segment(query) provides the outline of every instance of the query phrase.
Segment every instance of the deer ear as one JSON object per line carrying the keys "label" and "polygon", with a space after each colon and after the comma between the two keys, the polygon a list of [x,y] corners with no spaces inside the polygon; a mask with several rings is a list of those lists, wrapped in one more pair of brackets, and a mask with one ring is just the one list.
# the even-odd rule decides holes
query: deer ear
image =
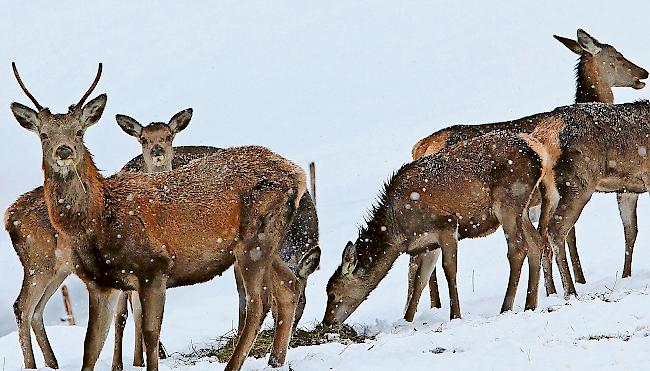
{"label": "deer ear", "polygon": [[601,51],[602,49],[599,42],[582,29],[578,29],[577,32],[578,39],[578,43],[582,49],[593,55],[594,55]]}
{"label": "deer ear", "polygon": [[342,260],[341,269],[343,276],[348,276],[352,274],[356,267],[358,262],[357,257],[357,252],[355,244],[349,241],[346,246],[343,252]]}
{"label": "deer ear", "polygon": [[118,124],[122,129],[123,131],[132,136],[138,138],[140,137],[143,127],[134,119],[130,117],[125,115],[117,114],[116,116],[116,120]]}
{"label": "deer ear", "polygon": [[555,35],[553,35],[553,37],[564,45],[570,50],[575,53],[579,55],[581,55],[584,51],[577,41],[563,37]]}
{"label": "deer ear", "polygon": [[107,98],[106,94],[101,94],[83,106],[81,113],[81,121],[85,128],[86,128],[96,123],[101,117],[105,108]]}
{"label": "deer ear", "polygon": [[174,115],[170,120],[168,125],[174,135],[186,128],[190,121],[192,116],[193,111],[192,108],[188,108]]}
{"label": "deer ear", "polygon": [[298,274],[301,278],[305,279],[314,272],[318,269],[320,261],[321,252],[319,248],[315,248],[311,250],[300,260],[299,265]]}
{"label": "deer ear", "polygon": [[19,103],[14,102],[10,106],[12,112],[18,122],[22,127],[26,129],[34,132],[38,132],[38,127],[40,122],[37,116],[37,112],[30,108]]}

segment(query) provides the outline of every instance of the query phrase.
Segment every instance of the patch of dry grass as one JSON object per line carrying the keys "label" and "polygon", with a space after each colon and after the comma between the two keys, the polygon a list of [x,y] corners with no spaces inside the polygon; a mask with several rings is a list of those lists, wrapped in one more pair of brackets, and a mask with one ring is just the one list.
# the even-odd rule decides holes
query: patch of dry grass
{"label": "patch of dry grass", "polygon": [[[319,324],[311,330],[297,329],[293,335],[289,347],[292,348],[303,346],[309,346],[333,342],[337,342],[345,344],[358,343],[362,343],[375,337],[367,335],[365,329],[361,334],[348,325],[329,327]],[[238,338],[236,330],[232,330],[227,333],[215,339],[215,344],[201,349],[193,349],[191,352],[181,355],[184,361],[192,363],[198,361],[203,358],[215,358],[221,363],[227,362],[233,354]],[[272,345],[274,331],[271,329],[266,329],[260,332],[248,356],[256,358],[263,358],[269,353]]]}

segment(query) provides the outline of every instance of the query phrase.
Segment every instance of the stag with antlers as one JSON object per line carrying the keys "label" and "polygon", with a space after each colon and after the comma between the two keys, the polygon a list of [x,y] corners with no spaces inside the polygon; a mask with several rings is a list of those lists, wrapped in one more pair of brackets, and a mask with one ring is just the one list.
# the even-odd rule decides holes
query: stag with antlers
{"label": "stag with antlers", "polygon": [[[100,174],[83,142],[84,131],[99,120],[106,104],[106,94],[85,103],[101,76],[101,64],[95,81],[77,104],[64,114],[53,114],[29,95],[38,111],[18,103],[11,104],[13,114],[22,127],[39,134],[43,154],[44,198],[51,224],[58,234],[58,242],[71,245],[77,275],[90,287],[90,314],[84,349],[83,369],[92,370],[105,339],[111,316],[111,303],[116,300],[119,290],[137,290],[143,303],[143,330],[148,370],[158,369],[158,346],[166,288],[205,282],[234,264],[240,270],[247,297],[246,317],[240,341],[225,369],[240,369],[260,328],[263,308],[264,281],[272,283],[269,294],[277,309],[275,334],[269,363],[276,367],[284,362],[300,291],[294,274],[280,256],[280,246],[306,188],[304,171],[291,162],[262,147],[242,147],[226,149],[222,153],[197,160],[178,170],[150,175],[120,173],[106,179]],[[9,213],[5,225],[13,225],[14,218]]]}

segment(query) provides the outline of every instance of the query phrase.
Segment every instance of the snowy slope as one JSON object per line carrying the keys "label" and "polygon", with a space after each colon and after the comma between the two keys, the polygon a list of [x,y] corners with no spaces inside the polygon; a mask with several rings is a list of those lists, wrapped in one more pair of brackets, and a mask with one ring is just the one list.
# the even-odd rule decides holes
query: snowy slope
{"label": "snowy slope", "polygon": [[[176,145],[200,144],[222,146],[260,143],[303,165],[315,160],[318,168],[318,200],[323,254],[321,268],[310,280],[304,324],[321,319],[325,304],[324,285],[337,264],[346,241],[356,238],[356,230],[385,178],[410,158],[410,147],[420,138],[453,122],[480,123],[519,117],[573,102],[575,56],[551,37],[554,33],[574,38],[576,27],[584,27],[594,36],[617,47],[626,57],[642,66],[650,68],[650,50],[645,46],[647,3],[622,1],[591,6],[591,1],[529,3],[507,0],[499,2],[363,1],[192,1],[95,2],[73,1],[55,3],[40,1],[2,3],[0,34],[5,35],[0,52],[0,102],[28,102],[13,79],[9,62],[16,61],[28,86],[42,104],[62,112],[84,92],[101,60],[105,68],[97,93],[106,92],[110,98],[102,121],[87,132],[86,143],[107,175],[138,153],[139,145],[119,130],[113,118],[116,113],[128,114],[142,122],[166,120],[182,108],[194,107],[194,118],[188,129],[177,137]],[[613,196],[596,196],[588,206],[576,228],[588,285],[577,285],[582,297],[565,306],[562,298],[543,298],[537,312],[497,315],[507,279],[506,243],[500,231],[485,239],[462,242],[459,260],[459,290],[464,320],[449,322],[448,309],[428,310],[426,298],[414,325],[400,321],[406,293],[406,258],[401,259],[380,286],[349,320],[379,332],[376,342],[348,347],[334,344],[291,350],[288,357],[295,370],[427,368],[450,366],[460,369],[572,368],[642,369],[650,359],[646,289],[650,281],[650,234],[645,227],[650,219],[650,206],[645,196],[640,199],[639,230],[633,279],[617,280],[623,264],[623,236]],[[236,322],[237,301],[231,271],[209,283],[169,291],[162,336],[168,350],[182,352],[227,332]],[[38,138],[18,126],[7,108],[0,111],[0,137],[6,139],[0,149],[0,209],[4,210],[18,195],[42,183]],[[0,234],[0,364],[5,371],[19,369],[22,363],[11,306],[20,288],[22,270],[5,232]],[[46,311],[48,330],[63,369],[80,368],[84,327],[60,326],[63,308],[60,296],[54,296]],[[76,278],[69,279],[78,321],[85,324],[85,290]],[[650,90],[616,89],[617,102],[650,97]],[[180,369],[213,369],[216,365],[204,362],[192,367],[173,359],[163,365]],[[109,369],[112,343],[109,339],[97,369]],[[628,340],[579,340],[597,335],[631,336]],[[264,360],[248,360],[247,369],[264,367]],[[438,355],[430,351],[438,346],[449,350]],[[594,299],[598,292],[616,303]],[[523,305],[523,291],[516,302]]]}

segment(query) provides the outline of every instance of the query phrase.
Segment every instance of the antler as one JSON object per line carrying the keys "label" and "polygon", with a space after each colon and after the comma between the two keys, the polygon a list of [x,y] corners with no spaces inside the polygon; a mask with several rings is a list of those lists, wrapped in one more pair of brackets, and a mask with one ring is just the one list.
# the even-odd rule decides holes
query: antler
{"label": "antler", "polygon": [[81,98],[79,102],[75,105],[75,107],[80,108],[88,97],[96,87],[99,80],[101,76],[103,66],[102,63],[99,63],[97,74],[92,84],[86,92]]}
{"label": "antler", "polygon": [[28,90],[21,79],[16,66],[15,62],[12,62],[12,66],[14,74],[17,80],[17,81],[24,92],[27,96],[32,102],[39,111],[40,111],[44,108],[38,102],[35,98]]}

